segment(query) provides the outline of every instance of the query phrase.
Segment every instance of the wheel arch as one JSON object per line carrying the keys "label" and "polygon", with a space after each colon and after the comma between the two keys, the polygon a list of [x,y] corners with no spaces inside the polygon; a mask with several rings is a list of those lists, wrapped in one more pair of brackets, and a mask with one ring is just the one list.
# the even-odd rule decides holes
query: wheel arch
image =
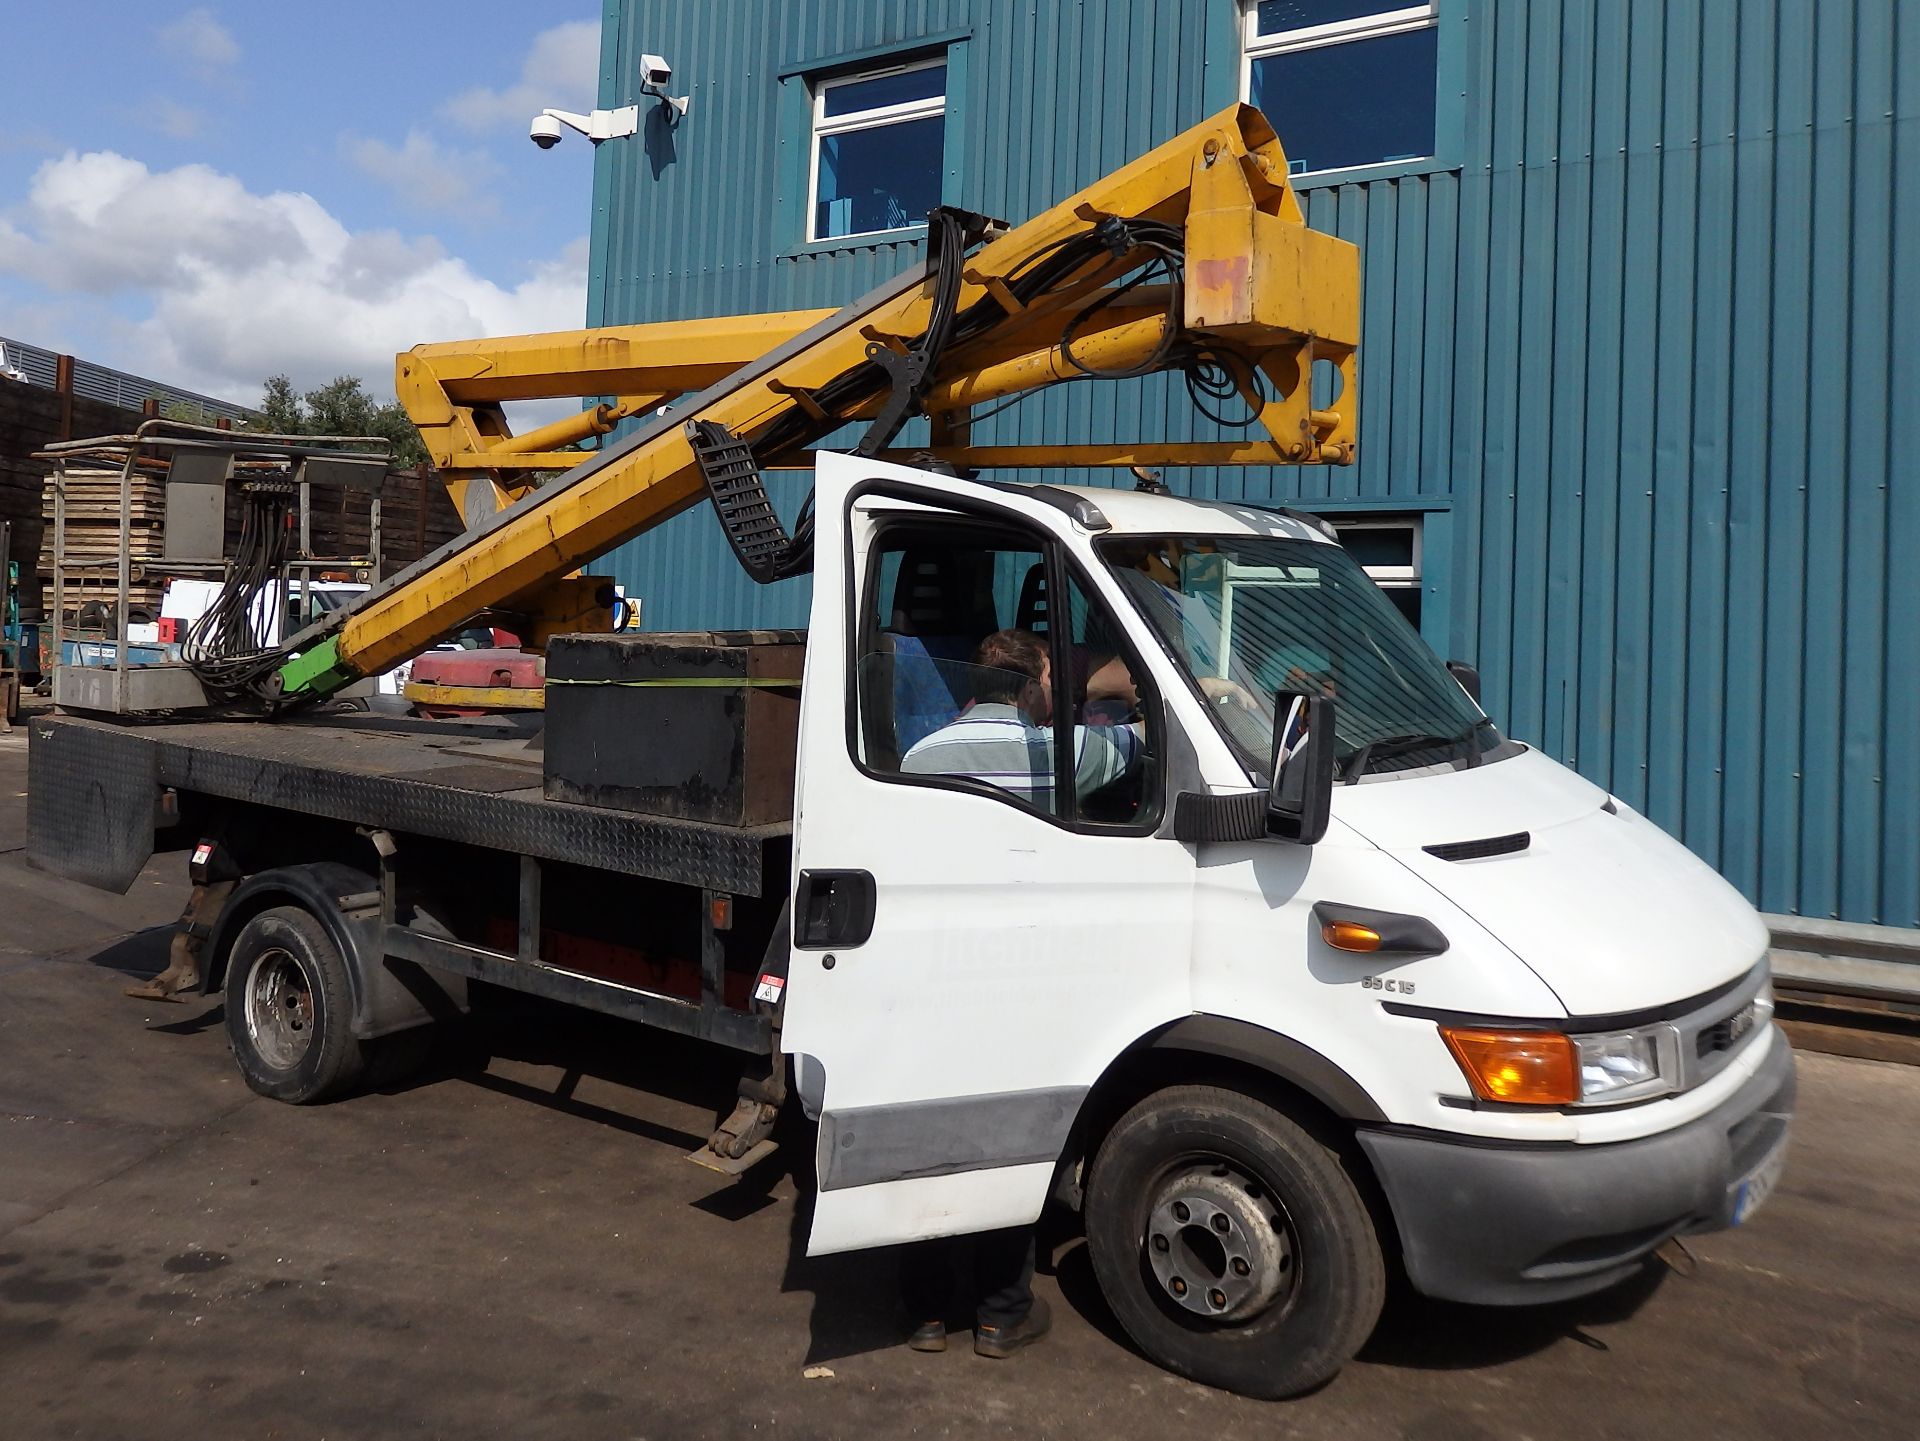
{"label": "wheel arch", "polygon": [[1151,1092],[1173,1085],[1209,1082],[1236,1086],[1269,1099],[1358,1164],[1372,1185],[1371,1168],[1353,1137],[1356,1127],[1385,1122],[1386,1116],[1365,1089],[1342,1068],[1303,1042],[1244,1020],[1196,1012],[1140,1036],[1111,1062],[1083,1099],[1064,1149],[1053,1195],[1078,1211],[1086,1164],[1104,1136],[1121,1115]]}
{"label": "wheel arch", "polygon": [[1241,1019],[1203,1013],[1186,1017],[1144,1039],[1148,1050],[1234,1062],[1265,1073],[1310,1098],[1333,1117],[1354,1124],[1382,1124],[1388,1119],[1364,1087],[1335,1062],[1294,1038]]}
{"label": "wheel arch", "polygon": [[325,861],[269,869],[243,878],[222,908],[206,950],[202,986],[209,995],[223,986],[233,945],[246,925],[262,912],[288,904],[309,913],[320,923],[344,960],[353,1005],[352,1032],[359,1039],[368,1040],[421,1025],[453,1010],[467,1010],[466,982],[459,977],[447,977],[384,955],[378,906],[379,880],[366,872],[341,862]]}

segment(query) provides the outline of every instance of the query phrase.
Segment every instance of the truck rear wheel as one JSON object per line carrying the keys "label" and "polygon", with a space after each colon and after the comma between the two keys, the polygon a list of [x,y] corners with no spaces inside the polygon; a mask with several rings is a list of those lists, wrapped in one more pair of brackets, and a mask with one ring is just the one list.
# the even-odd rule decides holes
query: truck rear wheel
{"label": "truck rear wheel", "polygon": [[295,1104],[312,1104],[348,1091],[365,1071],[371,1049],[351,1033],[352,1002],[345,962],[320,921],[303,909],[289,906],[265,910],[248,921],[236,939],[228,959],[225,987],[227,1029],[236,1061],[249,1086],[260,1095]]}
{"label": "truck rear wheel", "polygon": [[1128,1334],[1151,1359],[1179,1374],[1238,1393],[1272,1400],[1298,1394],[1330,1379],[1367,1339],[1384,1299],[1385,1267],[1368,1209],[1334,1153],[1277,1110],[1238,1092],[1209,1086],[1178,1086],[1148,1096],[1119,1120],[1096,1154],[1087,1189],[1086,1226],[1091,1259],[1104,1295]]}

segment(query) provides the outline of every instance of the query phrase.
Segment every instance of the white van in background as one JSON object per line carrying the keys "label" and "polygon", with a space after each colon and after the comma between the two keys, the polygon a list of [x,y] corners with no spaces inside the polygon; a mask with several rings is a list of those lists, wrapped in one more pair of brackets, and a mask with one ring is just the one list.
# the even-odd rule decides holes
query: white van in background
{"label": "white van in background", "polygon": [[[270,602],[264,595],[256,605],[263,609],[256,619],[263,627],[262,639],[271,646],[345,605],[370,588],[367,583],[348,581],[290,579],[282,606],[268,614]],[[225,586],[225,581],[178,578],[169,581],[162,601],[161,621],[174,620],[175,643],[184,640],[188,628],[212,607]],[[374,678],[373,694],[398,696],[404,691],[408,668],[405,663]],[[133,633],[144,628],[130,627],[130,641],[159,641],[161,627],[154,627],[151,635]]]}

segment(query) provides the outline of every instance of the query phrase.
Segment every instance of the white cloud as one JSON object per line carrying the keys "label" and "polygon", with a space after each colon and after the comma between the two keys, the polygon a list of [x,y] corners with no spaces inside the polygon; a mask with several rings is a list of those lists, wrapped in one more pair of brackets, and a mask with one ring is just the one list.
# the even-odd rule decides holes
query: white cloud
{"label": "white cloud", "polygon": [[60,299],[87,298],[97,313],[133,313],[124,331],[105,319],[100,329],[114,334],[114,352],[89,358],[216,395],[250,402],[267,374],[284,371],[305,388],[345,373],[361,375],[376,392],[389,393],[394,353],[423,341],[578,327],[583,321],[587,242],[580,239],[509,287],[482,276],[431,237],[406,237],[389,230],[352,232],[308,194],[255,194],[234,177],[197,164],[159,172],[113,152],[70,153],[40,166],[24,202],[0,226],[0,272],[30,280]]}
{"label": "white cloud", "polygon": [[446,148],[423,131],[414,128],[399,147],[374,138],[343,137],[343,147],[348,159],[360,170],[392,191],[407,208],[425,214],[460,212],[463,219],[484,218],[499,214],[497,201],[479,187],[499,175],[501,166],[483,152]]}
{"label": "white cloud", "polygon": [[161,45],[171,55],[210,70],[235,65],[241,57],[241,48],[230,32],[204,7],[196,7],[158,30]]}
{"label": "white cloud", "polygon": [[522,126],[542,109],[552,107],[579,111],[592,109],[598,92],[600,25],[596,20],[567,22],[539,33],[533,41],[516,84],[498,90],[479,86],[458,94],[442,106],[443,111],[463,127],[478,132],[506,124]]}

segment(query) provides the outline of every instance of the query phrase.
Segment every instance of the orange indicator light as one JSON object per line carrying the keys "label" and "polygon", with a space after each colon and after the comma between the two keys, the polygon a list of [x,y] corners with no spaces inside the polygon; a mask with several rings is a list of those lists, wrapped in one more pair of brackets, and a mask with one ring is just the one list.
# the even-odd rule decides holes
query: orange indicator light
{"label": "orange indicator light", "polygon": [[1580,1083],[1574,1044],[1565,1034],[1539,1031],[1507,1032],[1441,1026],[1441,1034],[1478,1097],[1485,1100],[1524,1104],[1567,1105],[1580,1100]]}
{"label": "orange indicator light", "polygon": [[1323,924],[1321,931],[1323,940],[1330,946],[1344,951],[1368,953],[1378,951],[1382,944],[1382,937],[1376,930],[1351,921],[1334,921]]}

